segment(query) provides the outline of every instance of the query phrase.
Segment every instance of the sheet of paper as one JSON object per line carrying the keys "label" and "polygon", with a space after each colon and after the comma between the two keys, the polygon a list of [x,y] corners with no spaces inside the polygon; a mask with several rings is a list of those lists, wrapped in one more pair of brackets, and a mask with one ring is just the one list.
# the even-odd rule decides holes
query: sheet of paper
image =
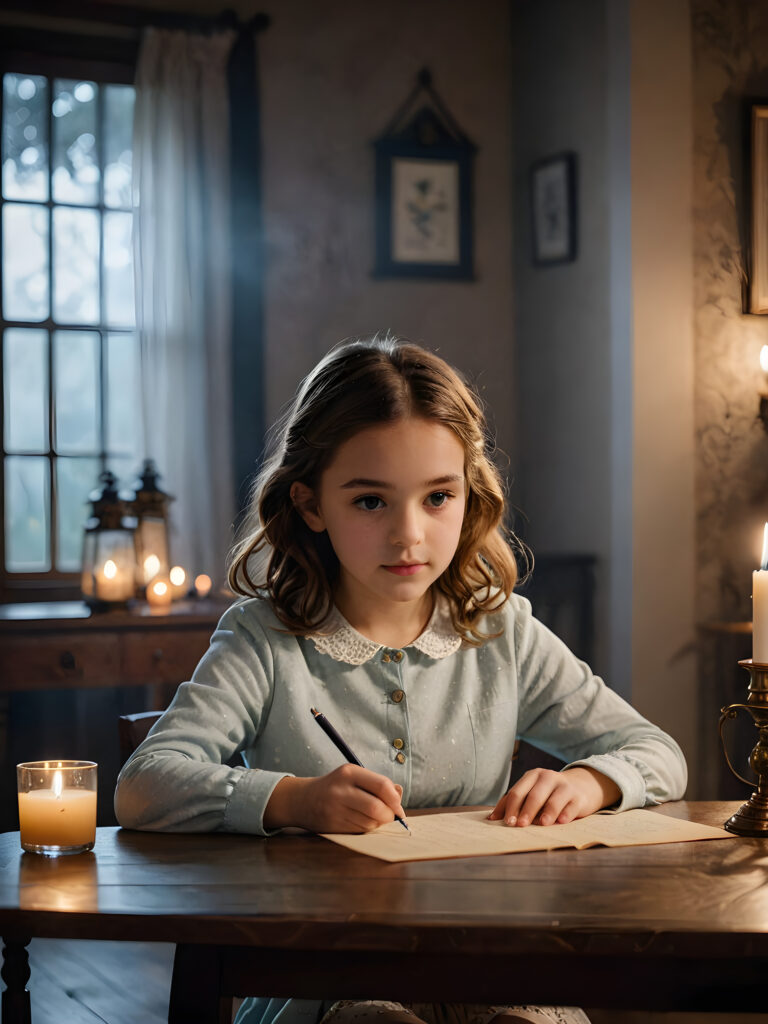
{"label": "sheet of paper", "polygon": [[501,821],[487,821],[488,810],[442,813],[408,817],[410,835],[395,821],[373,832],[361,835],[325,834],[325,838],[352,850],[390,862],[493,855],[574,847],[581,849],[597,845],[613,847],[670,843],[708,839],[736,838],[724,829],[701,825],[639,808],[615,814],[595,814],[565,825],[514,827],[505,826]]}

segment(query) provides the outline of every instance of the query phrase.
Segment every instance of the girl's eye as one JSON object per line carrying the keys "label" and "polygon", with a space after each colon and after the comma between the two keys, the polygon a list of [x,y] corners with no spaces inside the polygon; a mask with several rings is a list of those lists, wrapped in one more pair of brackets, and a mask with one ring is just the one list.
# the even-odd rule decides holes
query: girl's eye
{"label": "girl's eye", "polygon": [[384,507],[384,503],[379,497],[372,495],[364,495],[354,500],[353,504],[366,511],[376,511]]}
{"label": "girl's eye", "polygon": [[438,508],[444,505],[449,500],[450,496],[449,492],[438,491],[433,493],[426,499],[429,505],[434,508]]}

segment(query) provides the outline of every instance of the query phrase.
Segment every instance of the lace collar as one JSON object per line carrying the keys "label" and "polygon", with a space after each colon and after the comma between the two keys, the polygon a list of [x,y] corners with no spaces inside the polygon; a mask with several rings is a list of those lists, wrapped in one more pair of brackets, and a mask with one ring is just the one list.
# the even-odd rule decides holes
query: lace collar
{"label": "lace collar", "polygon": [[[308,635],[319,652],[328,655],[335,660],[353,665],[361,665],[367,662],[386,646],[370,640],[353,628],[335,607],[323,633],[316,632]],[[462,638],[453,628],[447,600],[438,593],[431,617],[423,633],[406,647],[412,647],[434,659],[442,659],[456,652],[462,644]]]}

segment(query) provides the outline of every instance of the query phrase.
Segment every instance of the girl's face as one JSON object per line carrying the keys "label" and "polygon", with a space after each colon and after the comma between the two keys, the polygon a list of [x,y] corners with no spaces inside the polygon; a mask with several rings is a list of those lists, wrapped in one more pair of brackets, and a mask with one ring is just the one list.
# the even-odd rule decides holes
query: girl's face
{"label": "girl's face", "polygon": [[295,483],[291,495],[307,524],[318,533],[326,530],[341,566],[336,598],[345,615],[351,608],[365,616],[368,609],[379,615],[388,603],[413,603],[415,612],[422,610],[427,591],[449,565],[458,546],[465,508],[464,448],[455,433],[438,422],[421,418],[409,418],[364,429],[341,445],[323,474],[317,492]]}

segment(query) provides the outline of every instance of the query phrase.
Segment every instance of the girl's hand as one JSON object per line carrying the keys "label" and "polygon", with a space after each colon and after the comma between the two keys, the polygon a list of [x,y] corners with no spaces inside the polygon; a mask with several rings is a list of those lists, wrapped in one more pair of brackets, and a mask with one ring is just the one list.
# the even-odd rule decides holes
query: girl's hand
{"label": "girl's hand", "polygon": [[489,816],[490,820],[504,819],[504,824],[515,826],[563,824],[593,813],[618,801],[621,795],[619,788],[610,778],[595,770],[582,765],[560,771],[534,769],[526,772],[498,803]]}
{"label": "girl's hand", "polygon": [[324,776],[308,778],[284,778],[276,786],[265,808],[264,825],[269,829],[293,826],[304,828],[317,833],[365,833],[394,820],[395,816],[404,817],[405,813],[401,805],[402,788],[382,775],[353,764],[345,764]]}

